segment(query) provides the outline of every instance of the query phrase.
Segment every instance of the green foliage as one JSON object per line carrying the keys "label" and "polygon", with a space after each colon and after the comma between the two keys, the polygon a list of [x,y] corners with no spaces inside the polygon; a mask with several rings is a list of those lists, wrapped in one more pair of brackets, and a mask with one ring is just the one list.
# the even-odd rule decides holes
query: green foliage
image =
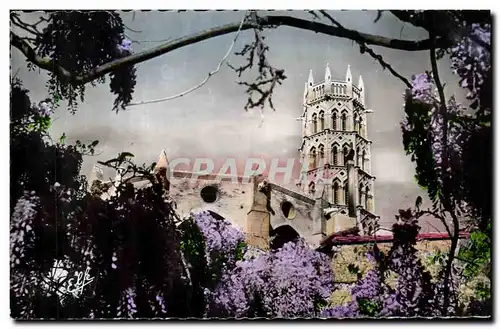
{"label": "green foliage", "polygon": [[[99,66],[124,56],[117,48],[123,38],[124,26],[119,13],[112,11],[79,11],[55,11],[48,14],[48,24],[40,37],[36,39],[35,44],[38,55],[49,58],[69,72],[74,78],[83,76]],[[78,99],[83,102],[85,93],[85,85],[75,80],[67,80],[65,77],[50,73],[47,87],[55,104],[62,100],[67,100],[70,111],[76,111]],[[130,66],[114,71],[110,77],[110,83],[111,91],[117,95],[114,109],[122,108],[131,101],[136,82],[136,69]],[[106,78],[102,77],[92,81],[92,85],[105,82]]]}
{"label": "green foliage", "polygon": [[476,230],[470,234],[470,238],[468,242],[467,246],[461,248],[458,255],[459,259],[465,262],[465,268],[464,275],[469,279],[477,275],[480,271],[487,275],[490,279],[492,278],[491,267],[491,224],[490,224],[486,233],[480,230]]}
{"label": "green foliage", "polygon": [[247,244],[244,242],[239,242],[235,252],[235,260],[237,261],[242,260],[246,249],[247,249]]}
{"label": "green foliage", "polygon": [[381,306],[378,302],[366,299],[361,299],[357,300],[360,314],[367,316],[374,317],[378,315],[381,310]]}
{"label": "green foliage", "polygon": [[410,95],[406,95],[404,110],[407,118],[407,124],[402,126],[403,145],[407,155],[411,155],[411,160],[416,163],[416,170],[415,179],[420,186],[426,189],[431,200],[436,201],[439,194],[440,188],[438,181],[438,174],[436,170],[436,163],[430,144],[432,139],[430,127],[431,121],[430,112],[431,106],[422,102],[414,101]]}

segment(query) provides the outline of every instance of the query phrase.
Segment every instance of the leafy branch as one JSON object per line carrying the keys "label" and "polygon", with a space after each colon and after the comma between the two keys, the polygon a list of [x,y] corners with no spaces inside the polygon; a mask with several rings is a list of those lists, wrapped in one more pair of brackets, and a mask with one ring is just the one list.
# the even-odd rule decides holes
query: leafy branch
{"label": "leafy branch", "polygon": [[[74,84],[85,84],[102,77],[122,67],[137,64],[187,46],[212,38],[236,32],[240,29],[240,22],[219,26],[175,39],[140,53],[134,54],[105,63],[83,74],[72,74],[69,70],[50,59],[39,56],[33,48],[22,38],[12,31],[10,35],[10,44],[22,52],[26,59],[41,68],[55,74],[64,81],[70,81]],[[428,39],[416,41],[389,38],[324,24],[316,21],[312,21],[289,16],[279,16],[269,15],[267,16],[256,17],[256,21],[246,22],[241,26],[241,30],[270,28],[283,26],[287,26],[332,36],[349,39],[369,45],[375,45],[393,49],[409,51],[416,51],[430,49],[432,40]],[[437,44],[441,47],[448,45],[441,39],[436,39]]]}
{"label": "leafy branch", "polygon": [[[281,83],[286,77],[283,69],[275,69],[268,61],[266,55],[269,48],[264,42],[265,38],[262,34],[264,28],[260,27],[254,29],[254,40],[251,44],[246,44],[242,50],[235,54],[239,56],[246,56],[247,64],[236,67],[229,64],[227,65],[237,73],[240,79],[242,74],[251,70],[256,63],[259,74],[252,82],[244,81],[239,81],[238,84],[243,85],[247,87],[246,93],[249,95],[245,109],[257,107],[264,108],[266,99],[273,110],[274,108],[272,101],[272,94],[276,85]],[[259,21],[255,11],[251,13],[251,17],[254,22]],[[256,94],[259,95],[257,101],[252,97]]]}

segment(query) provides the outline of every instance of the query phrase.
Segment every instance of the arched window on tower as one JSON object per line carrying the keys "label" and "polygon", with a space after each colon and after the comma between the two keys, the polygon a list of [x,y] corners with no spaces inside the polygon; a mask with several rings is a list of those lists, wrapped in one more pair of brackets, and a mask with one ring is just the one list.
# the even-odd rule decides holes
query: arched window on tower
{"label": "arched window on tower", "polygon": [[359,132],[359,123],[358,119],[359,121],[358,115],[356,112],[354,115],[354,129],[358,134]]}
{"label": "arched window on tower", "polygon": [[347,181],[344,185],[344,204],[347,206],[349,203],[349,194]]}
{"label": "arched window on tower", "polygon": [[318,148],[318,159],[319,157],[318,165],[324,164],[324,146],[321,144]]}
{"label": "arched window on tower", "polygon": [[369,196],[370,190],[369,186],[366,186],[365,199],[365,209],[369,211],[371,211],[370,207],[369,206]]}
{"label": "arched window on tower", "polygon": [[311,182],[309,185],[309,194],[313,196],[315,195],[315,186],[314,182]]}
{"label": "arched window on tower", "polygon": [[312,116],[312,134],[313,134],[317,133],[317,116],[315,112]]}
{"label": "arched window on tower", "polygon": [[361,116],[359,119],[359,130],[358,132],[360,136],[365,137],[363,122],[363,120]]}
{"label": "arched window on tower", "polygon": [[362,170],[366,171],[365,165],[366,151],[367,150],[363,150],[362,155],[362,167],[361,165]]}
{"label": "arched window on tower", "polygon": [[333,203],[335,204],[339,204],[339,200],[340,194],[339,185],[337,181],[335,182],[334,183],[332,187],[333,189]]}
{"label": "arched window on tower", "polygon": [[341,126],[341,130],[346,131],[347,129],[347,118],[345,113],[343,113],[342,116],[341,120],[342,120]]}
{"label": "arched window on tower", "polygon": [[334,166],[337,166],[338,164],[338,149],[336,145],[335,144],[332,148],[332,162]]}
{"label": "arched window on tower", "polygon": [[347,158],[349,151],[348,147],[346,146],[344,146],[343,149],[343,164],[344,166],[347,165]]}
{"label": "arched window on tower", "polygon": [[337,119],[337,114],[335,111],[332,116],[332,128],[333,130],[337,130],[338,129],[337,127],[337,123],[338,117]]}
{"label": "arched window on tower", "polygon": [[316,160],[317,156],[315,147],[312,147],[309,154],[309,169],[315,169],[317,167],[316,164],[317,163]]}
{"label": "arched window on tower", "polygon": [[319,114],[319,130],[320,132],[324,130],[325,126],[324,125],[324,113],[322,110]]}
{"label": "arched window on tower", "polygon": [[358,205],[364,206],[363,205],[363,186],[361,183],[358,188]]}
{"label": "arched window on tower", "polygon": [[360,167],[359,166],[360,164],[359,157],[360,159],[360,150],[359,145],[356,149],[356,166]]}

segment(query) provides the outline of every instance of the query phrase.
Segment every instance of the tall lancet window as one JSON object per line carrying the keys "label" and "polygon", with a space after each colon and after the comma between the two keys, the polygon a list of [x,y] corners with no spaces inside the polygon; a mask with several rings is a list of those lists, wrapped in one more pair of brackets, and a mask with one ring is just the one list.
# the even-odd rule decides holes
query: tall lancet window
{"label": "tall lancet window", "polygon": [[332,128],[333,130],[337,130],[338,129],[337,127],[337,123],[338,117],[337,119],[337,114],[335,111],[332,116]]}
{"label": "tall lancet window", "polygon": [[349,203],[349,197],[348,184],[347,181],[344,185],[344,204],[347,206]]}
{"label": "tall lancet window", "polygon": [[363,186],[360,184],[358,188],[358,205],[364,206],[363,201]]}
{"label": "tall lancet window", "polygon": [[359,145],[356,149],[356,166],[360,166],[360,150]]}
{"label": "tall lancet window", "polygon": [[319,114],[319,131],[323,131],[325,127],[324,117],[324,113],[322,110]]}
{"label": "tall lancet window", "polygon": [[316,161],[317,157],[316,150],[313,146],[310,151],[309,158],[309,167],[310,169],[314,169],[318,166],[316,166]]}
{"label": "tall lancet window", "polygon": [[362,170],[366,171],[365,165],[366,163],[366,150],[363,150],[362,155],[362,167],[361,165]]}
{"label": "tall lancet window", "polygon": [[347,158],[349,151],[347,146],[344,146],[343,149],[343,164],[344,166],[347,165]]}
{"label": "tall lancet window", "polygon": [[332,148],[332,162],[334,166],[337,166],[338,164],[338,149],[336,145],[335,144]]}
{"label": "tall lancet window", "polygon": [[333,191],[333,200],[334,204],[339,204],[340,191],[338,182],[336,180],[333,185],[332,187]]}
{"label": "tall lancet window", "polygon": [[312,116],[312,134],[313,134],[317,133],[317,116],[315,112]]}
{"label": "tall lancet window", "polygon": [[345,113],[343,113],[341,119],[342,123],[341,121],[341,130],[346,131],[347,129],[347,118]]}
{"label": "tall lancet window", "polygon": [[359,132],[358,132],[360,136],[365,137],[364,129],[364,125],[362,117],[360,117],[359,120]]}
{"label": "tall lancet window", "polygon": [[358,113],[354,114],[354,129],[358,134],[359,132],[359,121],[358,121],[359,119],[357,114]]}
{"label": "tall lancet window", "polygon": [[318,165],[320,165],[324,164],[324,146],[321,144],[318,148],[318,159],[319,157]]}
{"label": "tall lancet window", "polygon": [[371,210],[369,206],[370,189],[369,186],[366,186],[365,199],[365,209],[369,211],[371,211]]}

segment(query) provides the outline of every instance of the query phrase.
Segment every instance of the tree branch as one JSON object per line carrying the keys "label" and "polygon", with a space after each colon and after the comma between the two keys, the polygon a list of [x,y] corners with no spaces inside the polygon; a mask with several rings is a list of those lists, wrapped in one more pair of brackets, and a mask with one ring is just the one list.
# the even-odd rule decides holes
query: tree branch
{"label": "tree branch", "polygon": [[33,34],[39,37],[42,33],[38,30],[36,26],[43,21],[48,21],[44,19],[43,19],[38,22],[34,24],[32,24],[26,23],[21,20],[16,13],[12,13],[10,17],[11,19],[11,23],[22,29],[27,32]]}
{"label": "tree branch", "polygon": [[[439,113],[440,111],[444,122],[442,128],[443,130],[442,143],[443,151],[442,158],[443,164],[441,169],[444,191],[447,192],[448,178],[447,170],[448,168],[448,119],[446,101],[442,84],[441,84],[438,71],[435,45],[430,50],[431,63],[434,81],[435,81],[437,87],[440,100],[439,105]],[[445,208],[450,214],[452,216],[453,228],[453,236],[451,236],[451,244],[445,269],[444,278],[444,291],[443,312],[446,317],[448,311],[448,307],[450,300],[450,286],[449,288],[452,272],[453,262],[457,248],[459,235],[459,221],[454,211],[452,204],[453,204],[448,195],[441,195],[440,198]],[[431,33],[431,39],[435,40],[433,33]]]}
{"label": "tree branch", "polygon": [[[383,69],[388,69],[390,73],[402,81],[408,88],[412,88],[412,86],[408,80],[393,69],[391,65],[384,61],[382,56],[376,53],[370,48],[366,46],[366,42],[356,41],[359,44],[361,53],[367,52],[369,55],[379,62]],[[346,30],[349,30],[344,27],[325,11],[320,9],[320,12],[339,28]]]}
{"label": "tree branch", "polygon": [[21,51],[29,61],[36,65],[40,68],[46,70],[55,74],[60,78],[66,81],[71,79],[72,76],[71,73],[61,66],[54,64],[50,58],[44,58],[38,55],[34,49],[32,48],[30,44],[13,32],[11,30],[10,37],[10,41],[11,45],[15,47]]}
{"label": "tree branch", "polygon": [[[28,60],[41,68],[54,73],[63,79],[70,81],[74,84],[85,84],[105,75],[123,66],[134,65],[165,54],[180,48],[219,36],[236,32],[239,28],[240,22],[238,22],[216,27],[176,39],[148,50],[109,62],[98,67],[81,76],[74,76],[66,69],[52,62],[51,59],[42,58],[36,54],[35,50],[15,34],[11,31],[11,45],[17,48],[26,56]],[[369,45],[375,45],[398,50],[415,51],[430,49],[431,44],[429,39],[414,41],[386,38],[388,37],[373,35],[352,30],[340,28],[318,22],[287,16],[264,16],[258,18],[257,22],[247,22],[241,27],[241,31],[260,27],[267,28],[282,26],[287,26],[310,31],[327,35],[350,39],[357,42],[363,42]]]}

